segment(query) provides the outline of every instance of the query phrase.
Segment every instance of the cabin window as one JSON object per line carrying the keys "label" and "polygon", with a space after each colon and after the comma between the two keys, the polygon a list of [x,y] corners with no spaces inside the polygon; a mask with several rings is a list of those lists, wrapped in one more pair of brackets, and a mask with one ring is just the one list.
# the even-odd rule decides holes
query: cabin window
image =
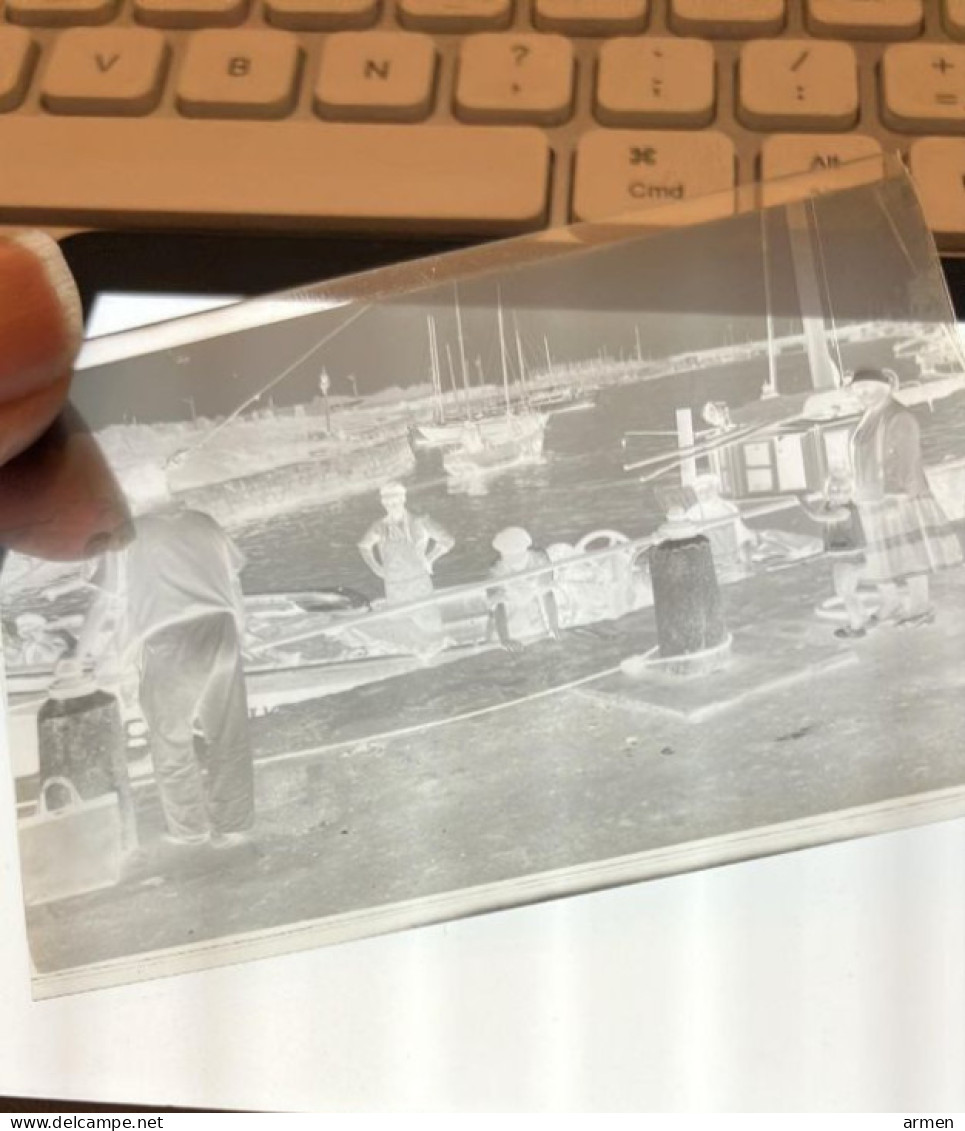
{"label": "cabin window", "polygon": [[773,462],[773,451],[770,443],[762,442],[745,444],[743,449],[746,472],[747,489],[750,494],[771,492],[775,489]]}
{"label": "cabin window", "polygon": [[807,489],[808,483],[801,435],[777,436],[774,442],[779,487],[781,491],[802,491]]}

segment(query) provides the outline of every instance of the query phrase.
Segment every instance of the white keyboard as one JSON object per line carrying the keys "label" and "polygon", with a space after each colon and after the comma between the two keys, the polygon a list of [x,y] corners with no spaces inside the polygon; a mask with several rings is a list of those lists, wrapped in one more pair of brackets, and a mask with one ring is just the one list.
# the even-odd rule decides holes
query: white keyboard
{"label": "white keyboard", "polygon": [[41,222],[51,226],[191,227],[499,234],[640,209],[643,221],[658,222],[660,204],[714,193],[725,210],[733,187],[899,150],[907,157],[929,219],[944,249],[965,246],[965,135],[965,79],[965,0],[0,0],[0,225]]}

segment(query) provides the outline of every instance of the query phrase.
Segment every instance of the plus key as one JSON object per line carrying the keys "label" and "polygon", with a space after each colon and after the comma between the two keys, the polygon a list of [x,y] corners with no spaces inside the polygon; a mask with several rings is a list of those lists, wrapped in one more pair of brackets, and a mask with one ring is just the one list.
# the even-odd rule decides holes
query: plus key
{"label": "plus key", "polygon": [[890,46],[884,53],[881,66],[882,100],[883,116],[887,124],[898,131],[965,132],[965,47],[948,45],[940,48],[923,44]]}

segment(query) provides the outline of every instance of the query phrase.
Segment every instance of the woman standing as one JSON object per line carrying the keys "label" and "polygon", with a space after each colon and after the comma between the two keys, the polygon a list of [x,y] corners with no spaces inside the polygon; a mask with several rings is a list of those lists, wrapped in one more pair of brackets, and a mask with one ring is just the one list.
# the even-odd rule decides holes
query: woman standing
{"label": "woman standing", "polygon": [[881,600],[875,618],[901,624],[925,624],[934,616],[929,601],[929,574],[962,563],[962,545],[931,491],[924,470],[919,426],[914,414],[893,396],[895,376],[877,369],[865,368],[854,373],[851,386],[864,411],[851,440],[855,498],[866,542],[863,579],[876,585]]}

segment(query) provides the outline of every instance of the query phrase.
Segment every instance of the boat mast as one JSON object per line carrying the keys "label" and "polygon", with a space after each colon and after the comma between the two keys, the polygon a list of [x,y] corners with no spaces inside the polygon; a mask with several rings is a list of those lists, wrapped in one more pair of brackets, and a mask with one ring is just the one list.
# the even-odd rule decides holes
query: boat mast
{"label": "boat mast", "polygon": [[789,230],[792,262],[801,311],[805,346],[808,358],[812,387],[816,390],[828,390],[841,387],[841,375],[828,349],[826,317],[821,295],[812,234],[812,226],[806,204],[796,200],[785,207]]}
{"label": "boat mast", "polygon": [[776,380],[776,360],[774,354],[773,318],[770,274],[769,251],[767,238],[766,209],[761,209],[761,234],[763,277],[765,298],[765,313],[767,348],[768,378],[762,390],[762,398],[766,399],[778,395]]}
{"label": "boat mast", "polygon": [[[453,395],[458,403],[459,388],[457,382],[451,348],[448,342],[446,346],[447,363]],[[465,396],[465,390],[463,390],[463,399],[468,417],[468,401]]]}
{"label": "boat mast", "polygon": [[524,406],[528,409],[531,407],[529,399],[529,395],[525,364],[521,342],[521,338],[515,311],[513,317],[519,372],[519,381],[521,396]]}
{"label": "boat mast", "polygon": [[431,314],[427,319],[431,371],[436,420],[440,423],[445,419],[444,406],[442,396],[441,376],[435,325]]}
{"label": "boat mast", "polygon": [[509,392],[509,378],[508,363],[505,340],[503,317],[501,302],[501,293],[497,289],[497,315],[500,345],[500,350],[503,378],[505,409],[507,417],[511,416],[511,404]]}
{"label": "boat mast", "polygon": [[468,420],[470,413],[470,402],[468,370],[463,329],[458,291],[458,285],[454,285],[455,299],[455,309],[457,325],[457,333],[459,348],[461,371],[467,415]]}

